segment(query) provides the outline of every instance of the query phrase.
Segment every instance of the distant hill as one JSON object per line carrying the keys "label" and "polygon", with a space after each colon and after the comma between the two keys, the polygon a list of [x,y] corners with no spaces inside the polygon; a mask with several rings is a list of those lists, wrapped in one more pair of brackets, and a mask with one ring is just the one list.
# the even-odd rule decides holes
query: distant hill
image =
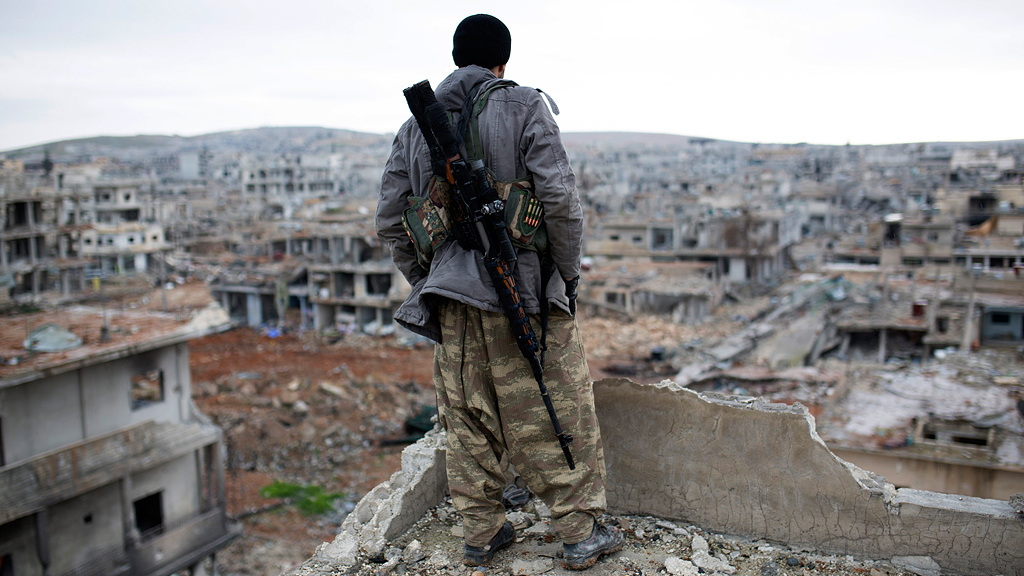
{"label": "distant hill", "polygon": [[221,153],[247,152],[258,153],[329,153],[347,148],[390,144],[390,139],[385,135],[322,127],[262,127],[213,133],[187,137],[175,135],[100,136],[59,141],[0,152],[5,158],[32,161],[39,161],[47,151],[54,161],[74,161],[84,157],[109,156],[124,160],[130,160],[204,149]]}
{"label": "distant hill", "polygon": [[[76,162],[93,157],[106,156],[125,161],[142,160],[205,148],[216,153],[293,154],[327,154],[353,147],[390,146],[391,135],[368,133],[327,127],[309,126],[305,127],[264,127],[212,133],[188,137],[171,135],[100,136],[59,141],[0,152],[0,156],[34,162],[42,160],[45,150],[56,162]],[[658,133],[624,132],[562,132],[563,140],[567,146],[581,146],[594,145],[615,147],[637,145],[676,147],[710,142],[748,146],[752,144],[699,137]],[[1019,144],[1021,140],[994,142],[944,143],[973,148],[1003,144]],[[791,146],[808,146],[802,143]]]}
{"label": "distant hill", "polygon": [[562,132],[563,142],[567,145],[609,145],[613,146],[637,144],[644,144],[658,146],[677,146],[689,144],[693,141],[708,141],[713,139],[658,133],[623,132]]}

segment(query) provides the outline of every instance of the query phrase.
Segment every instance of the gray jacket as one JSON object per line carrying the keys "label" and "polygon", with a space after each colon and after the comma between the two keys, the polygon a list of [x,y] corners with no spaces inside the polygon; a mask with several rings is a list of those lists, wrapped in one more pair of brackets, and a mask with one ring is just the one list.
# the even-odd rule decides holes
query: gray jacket
{"label": "gray jacket", "polygon": [[[549,255],[557,269],[548,284],[547,299],[564,310],[568,309],[563,279],[579,275],[583,236],[583,215],[573,173],[560,138],[560,132],[539,91],[528,87],[515,86],[493,90],[480,116],[479,124],[486,164],[500,181],[520,179],[532,174],[538,199],[542,203],[550,248]],[[424,277],[417,275],[413,247],[401,223],[401,215],[411,195],[425,196],[432,172],[428,148],[416,122],[410,118],[397,133],[382,179],[380,198],[376,213],[376,227],[379,238],[389,246],[395,263],[413,287],[411,294],[395,314],[395,320],[405,327],[436,341],[440,336],[435,315],[434,296],[451,298],[484,310],[502,312],[499,301],[479,253],[464,250],[452,239],[435,251],[429,273]],[[488,70],[475,65],[455,70],[434,91],[439,101],[458,118],[467,94],[478,81],[483,80],[482,91],[498,79]],[[519,250],[515,276],[526,310],[534,314],[540,312],[541,260],[535,251]]]}

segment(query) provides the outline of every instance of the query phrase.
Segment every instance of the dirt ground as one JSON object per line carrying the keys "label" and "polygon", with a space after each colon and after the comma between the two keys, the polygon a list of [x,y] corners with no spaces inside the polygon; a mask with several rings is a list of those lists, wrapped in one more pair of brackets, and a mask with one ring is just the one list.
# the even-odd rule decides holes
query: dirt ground
{"label": "dirt ground", "polygon": [[342,512],[307,518],[291,506],[260,496],[261,489],[276,480],[302,485],[319,485],[328,493],[341,493],[342,511],[399,468],[402,445],[381,445],[381,441],[405,437],[404,422],[423,406],[433,406],[432,349],[399,347],[367,338],[331,345],[318,340],[312,332],[272,337],[247,327],[191,341],[190,348],[194,398],[199,409],[225,430],[228,461],[226,477],[229,514],[243,519],[245,535],[217,555],[222,574],[276,575],[308,558],[319,544],[334,537],[343,517]]}

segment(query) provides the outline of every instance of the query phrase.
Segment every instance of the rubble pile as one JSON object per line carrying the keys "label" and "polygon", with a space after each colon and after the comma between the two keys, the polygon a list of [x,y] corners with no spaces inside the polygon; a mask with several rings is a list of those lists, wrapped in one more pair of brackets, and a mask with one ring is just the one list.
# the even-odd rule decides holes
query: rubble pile
{"label": "rubble pile", "polygon": [[[320,542],[330,540],[357,500],[400,467],[400,446],[388,446],[388,441],[406,438],[405,422],[423,407],[436,404],[431,380],[432,350],[398,346],[390,339],[358,339],[359,347],[350,339],[330,346],[310,332],[301,335],[285,333],[272,338],[262,331],[242,328],[190,342],[194,400],[198,408],[225,431],[228,513],[244,522],[246,534],[218,555],[219,567],[225,574],[275,576],[305,560]],[[333,513],[308,518],[282,501],[263,498],[259,490],[276,480],[323,487],[325,491],[345,494]]]}
{"label": "rubble pile", "polygon": [[772,304],[768,298],[762,297],[720,306],[708,321],[692,324],[674,323],[669,316],[649,315],[638,315],[627,321],[596,316],[580,315],[580,324],[592,373],[596,379],[609,374],[628,375],[644,382],[642,366],[634,372],[624,374],[603,369],[622,365],[617,363],[642,362],[660,354],[664,355],[666,371],[650,370],[653,381],[660,381],[661,377],[673,375],[684,365],[707,360],[701,351],[740,330],[753,318],[763,314]]}
{"label": "rubble pile", "polygon": [[[605,516],[600,521],[620,527],[626,537],[622,551],[603,558],[584,573],[593,576],[633,576],[718,574],[751,576],[783,576],[789,574],[815,574],[893,576],[918,573],[909,562],[895,566],[890,562],[856,560],[849,556],[826,555],[760,540],[755,541],[708,532],[697,526],[644,516]],[[499,552],[489,567],[477,569],[462,566],[463,545],[461,524],[455,509],[448,498],[445,503],[432,509],[406,533],[392,542],[382,555],[372,558],[362,557],[350,573],[362,576],[393,574],[433,576],[470,576],[474,575],[512,576],[541,574],[564,576],[579,574],[562,568],[560,563],[561,543],[550,528],[550,513],[541,501],[532,500],[519,510],[509,512],[507,517],[516,528],[516,543],[506,551]],[[305,573],[300,568],[292,575],[300,576]]]}

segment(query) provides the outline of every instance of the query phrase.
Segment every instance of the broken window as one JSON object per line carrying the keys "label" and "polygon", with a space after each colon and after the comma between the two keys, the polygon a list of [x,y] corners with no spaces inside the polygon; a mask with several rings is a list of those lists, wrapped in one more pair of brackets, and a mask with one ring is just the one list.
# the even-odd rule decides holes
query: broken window
{"label": "broken window", "polygon": [[142,542],[148,540],[160,535],[163,531],[162,492],[158,492],[134,501],[133,504],[137,528],[140,533]]}
{"label": "broken window", "polygon": [[919,438],[925,443],[960,446],[962,448],[976,448],[987,449],[991,443],[994,428],[980,428],[968,422],[960,421],[951,421],[931,420],[919,424]]}
{"label": "broken window", "polygon": [[991,314],[991,324],[1001,324],[1006,325],[1010,324],[1010,315],[1007,313],[997,313],[995,312]]}
{"label": "broken window", "polygon": [[366,277],[366,290],[369,295],[387,295],[391,288],[392,282],[391,274],[368,274]]}
{"label": "broken window", "polygon": [[152,404],[159,403],[164,400],[164,383],[162,370],[155,369],[131,376],[131,406],[132,410],[136,410]]}
{"label": "broken window", "polygon": [[946,333],[949,328],[949,318],[944,316],[937,318],[937,331],[940,333]]}

